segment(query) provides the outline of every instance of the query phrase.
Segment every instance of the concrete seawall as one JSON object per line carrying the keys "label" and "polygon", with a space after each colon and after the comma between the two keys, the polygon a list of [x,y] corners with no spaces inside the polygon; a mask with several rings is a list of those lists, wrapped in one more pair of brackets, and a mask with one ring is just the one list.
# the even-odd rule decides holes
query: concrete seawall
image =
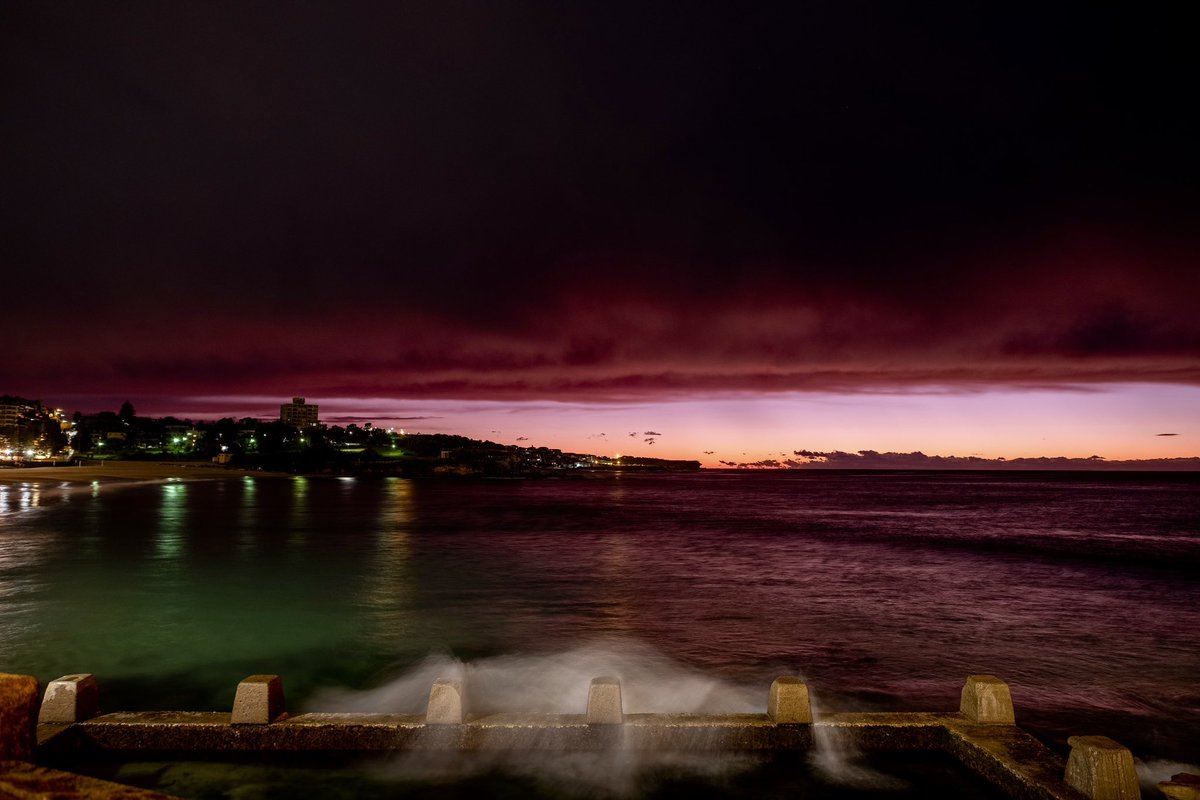
{"label": "concrete seawall", "polygon": [[[1140,794],[1130,752],[1112,740],[1095,736],[1072,737],[1074,748],[1066,761],[1017,726],[1008,685],[993,676],[970,676],[963,688],[958,712],[900,713],[827,713],[813,718],[807,685],[796,676],[779,677],[765,693],[766,714],[625,714],[618,679],[600,676],[591,682],[587,706],[577,714],[494,714],[474,716],[470,713],[470,686],[458,680],[437,680],[431,687],[425,715],[309,713],[292,716],[286,712],[282,681],[276,676],[255,674],[240,683],[230,712],[100,712],[98,686],[93,676],[82,674],[61,677],[47,686],[35,724],[29,676],[0,676],[0,696],[16,698],[0,706],[17,710],[3,717],[1,758],[67,769],[83,759],[201,759],[252,753],[280,758],[353,757],[412,750],[578,751],[616,749],[660,751],[792,751],[816,748],[827,734],[864,752],[923,751],[946,753],[1011,797],[1045,800],[1135,800]],[[28,747],[36,736],[36,753]]]}

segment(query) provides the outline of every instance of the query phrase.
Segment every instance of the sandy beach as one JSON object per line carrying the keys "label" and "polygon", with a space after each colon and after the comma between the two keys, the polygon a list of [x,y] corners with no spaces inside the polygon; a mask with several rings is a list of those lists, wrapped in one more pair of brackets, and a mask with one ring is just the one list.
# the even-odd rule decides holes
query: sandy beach
{"label": "sandy beach", "polygon": [[80,466],[37,467],[0,469],[0,483],[36,483],[43,484],[107,482],[130,482],[163,480],[172,478],[185,479],[208,479],[239,478],[245,476],[266,477],[282,474],[238,469],[206,463],[108,461]]}

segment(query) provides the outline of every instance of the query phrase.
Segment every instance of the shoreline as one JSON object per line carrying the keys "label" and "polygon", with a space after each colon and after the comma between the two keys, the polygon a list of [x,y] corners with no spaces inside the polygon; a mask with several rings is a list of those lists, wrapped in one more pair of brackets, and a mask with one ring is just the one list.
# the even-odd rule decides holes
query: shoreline
{"label": "shoreline", "polygon": [[157,462],[110,461],[101,463],[71,466],[0,468],[0,484],[35,483],[117,483],[155,481],[173,479],[224,479],[250,477],[289,477],[284,473],[232,468],[226,466],[196,462]]}

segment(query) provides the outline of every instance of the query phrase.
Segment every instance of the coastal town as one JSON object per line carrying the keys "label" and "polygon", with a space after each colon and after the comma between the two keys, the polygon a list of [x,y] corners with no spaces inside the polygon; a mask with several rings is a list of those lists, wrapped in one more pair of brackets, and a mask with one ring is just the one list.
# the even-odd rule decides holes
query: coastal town
{"label": "coastal town", "polygon": [[125,402],[115,411],[69,414],[40,401],[12,395],[0,395],[0,467],[68,466],[109,461],[201,463],[232,468],[314,474],[492,477],[533,476],[587,470],[699,470],[701,462],[566,452],[548,447],[506,445],[445,433],[411,433],[402,429],[377,427],[371,422],[328,425],[320,422],[320,406],[297,396],[281,404],[278,418],[223,418],[213,421],[138,416],[133,403]]}

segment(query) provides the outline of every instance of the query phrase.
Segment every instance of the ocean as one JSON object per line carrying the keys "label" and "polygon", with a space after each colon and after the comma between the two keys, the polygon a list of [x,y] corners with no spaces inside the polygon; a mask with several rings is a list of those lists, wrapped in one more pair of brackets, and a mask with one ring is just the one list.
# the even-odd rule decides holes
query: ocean
{"label": "ocean", "polygon": [[34,674],[42,681],[83,671],[97,675],[103,710],[228,709],[238,680],[255,672],[280,674],[291,709],[421,713],[431,678],[457,669],[491,687],[484,704],[495,710],[581,712],[590,676],[616,673],[625,687],[626,711],[763,711],[770,680],[785,673],[805,676],[819,710],[954,710],[966,675],[990,672],[1009,682],[1020,724],[1062,752],[1069,734],[1105,734],[1121,742],[1146,764],[1200,761],[1200,475],[1194,473],[706,471],[682,474],[574,473],[569,478],[536,480],[423,480],[307,477],[80,484],[68,480],[0,485],[0,671]]}

